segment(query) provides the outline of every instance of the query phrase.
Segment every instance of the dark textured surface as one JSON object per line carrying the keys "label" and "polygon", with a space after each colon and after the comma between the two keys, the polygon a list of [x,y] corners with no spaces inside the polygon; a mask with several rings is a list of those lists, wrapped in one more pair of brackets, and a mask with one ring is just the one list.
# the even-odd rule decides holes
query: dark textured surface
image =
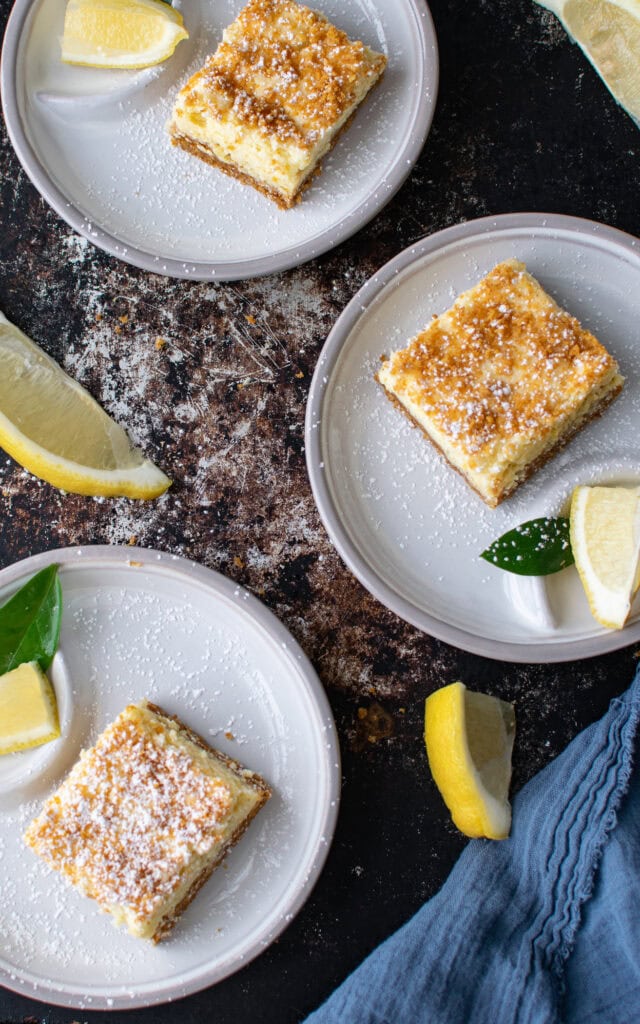
{"label": "dark textured surface", "polygon": [[[309,654],[326,687],[339,728],[344,762],[344,786],[337,835],[324,872],[308,903],[277,943],[234,977],[177,1005],[110,1015],[112,1020],[232,1024],[294,1024],[318,1004],[362,957],[440,887],[465,841],[453,828],[429,777],[421,739],[423,697],[456,678],[516,702],[519,731],[514,760],[514,786],[518,788],[626,687],[635,664],[635,650],[565,666],[509,666],[465,654],[421,634],[381,607],[350,575],[328,541],[312,501],[304,464],[303,423],[308,383],[325,336],[343,307],[371,273],[412,241],[443,227],[481,215],[526,210],[562,212],[599,220],[638,235],[638,132],[552,17],[528,0],[432,0],[441,57],[440,95],[433,128],[417,166],[395,199],[371,224],[332,253],[291,273],[231,285],[187,284],[141,273],[87,246],[46,206],[23,174],[4,132],[0,139],[0,308],[86,385],[177,482],[162,502],[143,506],[123,500],[96,501],[60,493],[28,476],[6,457],[0,458],[0,568],[39,550],[74,544],[129,542],[187,555],[248,586],[273,609]],[[0,990],[0,1020],[93,1021],[108,1016],[49,1007]]]}

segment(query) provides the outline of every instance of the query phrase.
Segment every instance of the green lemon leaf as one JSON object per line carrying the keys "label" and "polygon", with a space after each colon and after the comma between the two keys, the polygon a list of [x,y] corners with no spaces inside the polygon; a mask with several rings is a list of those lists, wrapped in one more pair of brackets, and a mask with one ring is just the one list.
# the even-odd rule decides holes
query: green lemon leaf
{"label": "green lemon leaf", "polygon": [[504,534],[490,545],[481,555],[486,561],[504,570],[521,575],[542,576],[557,572],[574,563],[574,558],[571,548],[569,530],[569,519],[564,517],[541,517],[527,522]]}
{"label": "green lemon leaf", "polygon": [[51,565],[37,573],[0,608],[0,675],[10,671],[25,662],[37,661],[44,672],[49,667],[58,645],[62,611],[62,594],[57,565]]}

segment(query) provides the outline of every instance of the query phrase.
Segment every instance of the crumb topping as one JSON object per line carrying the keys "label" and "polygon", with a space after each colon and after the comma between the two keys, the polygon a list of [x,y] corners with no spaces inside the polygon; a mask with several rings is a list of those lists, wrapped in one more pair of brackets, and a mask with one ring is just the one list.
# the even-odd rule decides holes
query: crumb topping
{"label": "crumb topping", "polygon": [[293,142],[302,147],[311,147],[322,132],[334,125],[363,93],[363,83],[377,79],[386,64],[386,57],[372,51],[360,41],[354,41],[319,14],[291,0],[250,0],[224,34],[223,40],[215,53],[187,83],[178,98],[177,107],[196,116],[204,109],[220,118],[231,117],[247,127],[257,128],[287,143]]}
{"label": "crumb topping", "polygon": [[50,864],[105,907],[121,906],[146,921],[180,884],[184,870],[194,856],[206,854],[221,841],[221,827],[232,806],[232,796],[226,784],[206,774],[192,757],[172,744],[163,725],[151,715],[143,720],[136,707],[127,708],[103,733],[93,748],[84,753],[58,791],[47,801],[39,818],[33,822],[24,838]]}
{"label": "crumb topping", "polygon": [[545,436],[559,420],[576,410],[592,390],[601,386],[618,371],[617,364],[598,340],[567,312],[559,308],[518,260],[508,260],[494,268],[478,285],[458,298],[450,310],[438,317],[404,349],[393,354],[389,363],[395,391],[406,394],[437,422],[440,428],[469,454],[475,454],[501,440],[517,437],[531,441]]}

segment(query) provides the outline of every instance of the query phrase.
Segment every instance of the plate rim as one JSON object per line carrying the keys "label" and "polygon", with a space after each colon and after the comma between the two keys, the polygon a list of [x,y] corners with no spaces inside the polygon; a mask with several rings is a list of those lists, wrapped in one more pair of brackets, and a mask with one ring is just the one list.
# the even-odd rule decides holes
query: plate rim
{"label": "plate rim", "polygon": [[390,286],[397,275],[424,257],[435,253],[453,243],[468,242],[487,234],[502,234],[514,229],[555,231],[608,241],[624,249],[640,262],[640,241],[629,233],[590,219],[555,213],[531,212],[516,212],[483,217],[455,224],[424,237],[401,251],[371,276],[348,303],[326,338],[311,381],[305,416],[305,451],[307,471],[316,506],[329,537],[347,567],[370,593],[388,609],[426,634],[475,655],[515,663],[548,664],[579,660],[612,652],[637,642],[640,637],[640,620],[625,629],[598,634],[582,640],[529,642],[503,641],[480,636],[424,611],[381,579],[349,537],[331,496],[323,466],[328,460],[321,443],[321,431],[315,427],[321,422],[324,401],[329,391],[333,371],[357,323],[375,300]]}
{"label": "plate rim", "polygon": [[172,257],[166,258],[120,240],[118,236],[89,221],[64,194],[39,158],[31,143],[21,118],[18,104],[17,59],[22,32],[34,6],[34,0],[16,0],[7,21],[0,59],[0,96],[5,123],[10,141],[23,170],[40,195],[63,221],[95,246],[122,261],[147,272],[178,279],[201,281],[237,281],[290,270],[318,257],[341,244],[371,221],[393,198],[413,169],[429,134],[437,102],[439,82],[439,56],[436,32],[427,0],[400,0],[413,16],[417,31],[421,61],[420,74],[421,92],[413,121],[406,135],[404,147],[396,153],[388,175],[377,193],[369,193],[349,215],[298,245],[294,244],[274,255],[266,255],[243,260],[183,260]]}
{"label": "plate rim", "polygon": [[232,603],[240,615],[248,615],[252,622],[268,635],[305,685],[308,697],[314,704],[323,727],[320,746],[324,755],[326,792],[325,806],[317,827],[318,839],[310,855],[306,873],[287,901],[281,905],[279,917],[270,930],[253,938],[247,951],[233,957],[218,971],[213,968],[157,994],[142,992],[138,995],[121,994],[105,995],[93,994],[84,1000],[73,993],[65,994],[63,986],[53,985],[45,979],[36,982],[0,971],[0,984],[18,994],[59,1006],[89,1011],[142,1008],[168,1003],[211,987],[240,970],[267,949],[291,923],[309,897],[322,872],[333,840],[339,811],[341,780],[341,753],[336,725],[325,689],[310,660],[297,641],[273,612],[246,588],[218,572],[183,556],[148,548],[118,545],[90,544],[53,549],[29,556],[0,569],[0,587],[4,587],[56,561],[64,568],[95,565],[122,566],[134,560],[148,570],[156,568],[172,570]]}

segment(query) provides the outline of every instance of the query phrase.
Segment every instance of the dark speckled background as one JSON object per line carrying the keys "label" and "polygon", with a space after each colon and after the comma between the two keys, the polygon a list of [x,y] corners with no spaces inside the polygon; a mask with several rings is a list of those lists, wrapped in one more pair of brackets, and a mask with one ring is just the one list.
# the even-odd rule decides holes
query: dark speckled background
{"label": "dark speckled background", "polygon": [[[456,679],[516,702],[519,732],[514,757],[514,785],[517,789],[627,687],[637,655],[632,649],[568,666],[512,666],[468,655],[421,634],[385,610],[356,583],[330,545],[313,503],[304,465],[303,423],[308,384],[321,346],[337,315],[370,274],[412,241],[443,227],[482,215],[527,210],[555,211],[598,220],[640,234],[638,133],[552,16],[528,0],[432,0],[441,55],[441,89],[432,132],[412,175],[386,210],[350,241],[313,263],[281,275],[229,285],[186,283],[140,273],[83,243],[42,201],[22,172],[4,132],[0,137],[0,307],[87,387],[177,481],[163,501],[149,505],[64,495],[24,474],[8,457],[0,457],[0,568],[35,552],[64,545],[129,542],[187,555],[233,578],[260,596],[300,642],[321,675],[336,717],[344,760],[342,805],[336,836],[323,876],[300,914],[272,948],[232,978],[176,1005],[129,1013],[127,1021],[235,1024],[294,1024],[319,1003],[351,968],[438,889],[465,843],[452,826],[429,776],[421,738],[423,700],[431,690]],[[94,1021],[107,1016],[44,1006],[0,989],[0,1021]],[[249,420],[251,428],[241,436],[235,424]]]}

